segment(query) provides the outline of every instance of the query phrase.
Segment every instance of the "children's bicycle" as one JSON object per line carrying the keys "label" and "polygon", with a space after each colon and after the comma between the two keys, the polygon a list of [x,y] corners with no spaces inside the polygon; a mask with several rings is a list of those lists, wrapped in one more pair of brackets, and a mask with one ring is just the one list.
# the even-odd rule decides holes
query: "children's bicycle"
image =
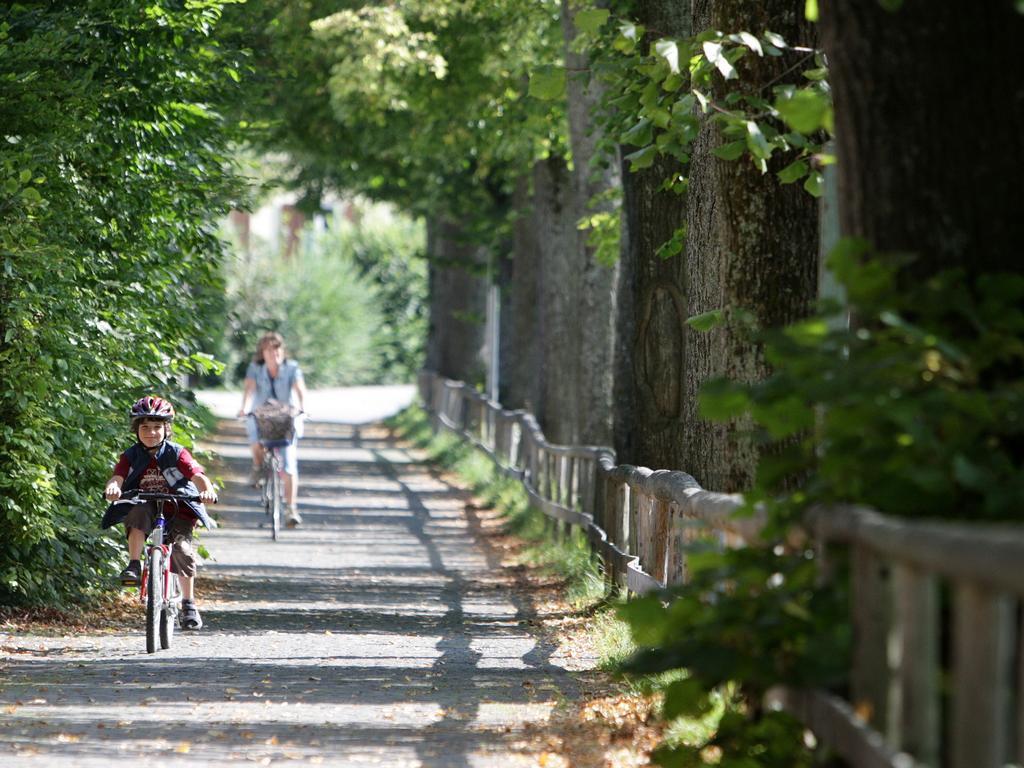
{"label": "children's bicycle", "polygon": [[174,542],[166,542],[166,521],[163,514],[164,503],[168,501],[201,501],[198,495],[128,491],[114,503],[142,504],[151,501],[156,503],[156,520],[149,538],[141,580],[140,597],[146,612],[146,653],[155,653],[158,641],[160,649],[170,649],[173,638],[174,628],[182,602],[182,592],[178,575],[171,572],[171,555]]}

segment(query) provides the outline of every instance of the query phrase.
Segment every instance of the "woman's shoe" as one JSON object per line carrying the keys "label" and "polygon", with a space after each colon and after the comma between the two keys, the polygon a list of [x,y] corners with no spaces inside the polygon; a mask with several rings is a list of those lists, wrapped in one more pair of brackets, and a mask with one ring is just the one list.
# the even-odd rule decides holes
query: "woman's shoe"
{"label": "woman's shoe", "polygon": [[286,518],[285,522],[287,527],[293,528],[302,524],[302,520],[295,506],[289,506],[287,510]]}

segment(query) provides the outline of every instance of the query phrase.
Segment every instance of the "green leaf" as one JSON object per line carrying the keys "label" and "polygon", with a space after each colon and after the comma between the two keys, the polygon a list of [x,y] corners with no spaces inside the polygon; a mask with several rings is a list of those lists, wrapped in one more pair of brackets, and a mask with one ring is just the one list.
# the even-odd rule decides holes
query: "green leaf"
{"label": "green leaf", "polygon": [[746,122],[747,135],[746,144],[752,154],[757,158],[765,160],[770,159],[773,148],[764,135],[758,123],[752,120]]}
{"label": "green leaf", "polygon": [[899,10],[903,4],[903,0],[878,0],[880,6],[887,11],[893,13]]}
{"label": "green leaf", "polygon": [[817,0],[805,0],[805,18],[809,21],[816,22],[819,18],[819,9]]}
{"label": "green leaf", "polygon": [[566,75],[564,67],[542,66],[531,72],[529,81],[528,94],[540,100],[556,100],[564,97],[566,85]]}
{"label": "green leaf", "polygon": [[716,309],[690,317],[684,322],[689,326],[700,332],[706,332],[724,323],[724,311],[720,309]]}
{"label": "green leaf", "polygon": [[795,160],[777,173],[781,183],[786,184],[792,183],[804,177],[808,171],[807,163],[802,160]]}
{"label": "green leaf", "polygon": [[755,36],[748,32],[743,31],[738,33],[738,37],[748,48],[761,56],[765,55],[760,42]]}
{"label": "green leaf", "polygon": [[655,42],[654,48],[657,55],[666,61],[672,73],[677,75],[680,71],[679,62],[679,51],[676,41],[669,39],[662,39]]}
{"label": "green leaf", "polygon": [[816,171],[808,174],[803,186],[806,191],[815,197],[820,197],[823,189],[823,181],[822,174]]}
{"label": "green leaf", "polygon": [[747,393],[737,387],[729,381],[720,379],[706,382],[701,389],[698,399],[699,407],[699,414],[704,418],[714,421],[726,421],[746,413],[750,406],[750,399]]}
{"label": "green leaf", "polygon": [[744,140],[727,143],[715,148],[712,151],[714,155],[723,159],[732,161],[737,159],[747,150],[747,142]]}
{"label": "green leaf", "polygon": [[601,28],[607,21],[610,16],[610,10],[599,8],[588,8],[577,12],[573,20],[576,27],[580,32],[592,36],[597,35]]}
{"label": "green leaf", "polygon": [[37,189],[33,187],[26,187],[21,192],[21,197],[28,203],[36,204],[42,201],[42,197]]}
{"label": "green leaf", "polygon": [[695,718],[705,714],[712,708],[709,691],[695,678],[690,677],[685,679],[673,681],[665,690],[664,694],[663,715],[668,721],[680,717],[688,717]]}
{"label": "green leaf", "polygon": [[805,134],[811,133],[825,126],[831,107],[829,100],[823,93],[809,88],[796,91],[790,98],[783,98],[776,101],[775,107],[785,122],[795,130]]}
{"label": "green leaf", "polygon": [[624,159],[630,162],[630,168],[633,172],[650,167],[653,163],[658,149],[652,144],[635,152],[626,155]]}
{"label": "green leaf", "polygon": [[651,143],[653,136],[653,130],[651,120],[647,118],[641,118],[637,123],[620,137],[620,143],[625,145],[640,146],[645,146]]}
{"label": "green leaf", "polygon": [[723,47],[721,44],[708,41],[703,43],[703,50],[707,59],[715,66],[726,80],[738,78],[736,70],[723,53]]}

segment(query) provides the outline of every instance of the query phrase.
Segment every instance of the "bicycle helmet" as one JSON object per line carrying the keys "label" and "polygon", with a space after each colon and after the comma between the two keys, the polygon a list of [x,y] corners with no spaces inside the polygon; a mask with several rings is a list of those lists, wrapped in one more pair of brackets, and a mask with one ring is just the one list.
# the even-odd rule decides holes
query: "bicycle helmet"
{"label": "bicycle helmet", "polygon": [[153,396],[145,396],[136,401],[130,409],[130,415],[133,425],[142,419],[153,419],[168,422],[173,421],[175,414],[173,406],[167,401],[161,398]]}

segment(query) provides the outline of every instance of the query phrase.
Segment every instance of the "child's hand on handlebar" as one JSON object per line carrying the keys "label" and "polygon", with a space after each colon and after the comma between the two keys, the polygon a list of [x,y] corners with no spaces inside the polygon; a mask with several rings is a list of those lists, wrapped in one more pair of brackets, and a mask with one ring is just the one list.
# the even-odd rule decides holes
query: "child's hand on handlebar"
{"label": "child's hand on handlebar", "polygon": [[105,490],[105,498],[109,501],[117,501],[121,496],[121,488],[115,483],[109,483]]}
{"label": "child's hand on handlebar", "polygon": [[204,490],[199,493],[199,499],[204,503],[216,503],[218,499],[218,496],[215,490],[210,489],[208,490]]}

